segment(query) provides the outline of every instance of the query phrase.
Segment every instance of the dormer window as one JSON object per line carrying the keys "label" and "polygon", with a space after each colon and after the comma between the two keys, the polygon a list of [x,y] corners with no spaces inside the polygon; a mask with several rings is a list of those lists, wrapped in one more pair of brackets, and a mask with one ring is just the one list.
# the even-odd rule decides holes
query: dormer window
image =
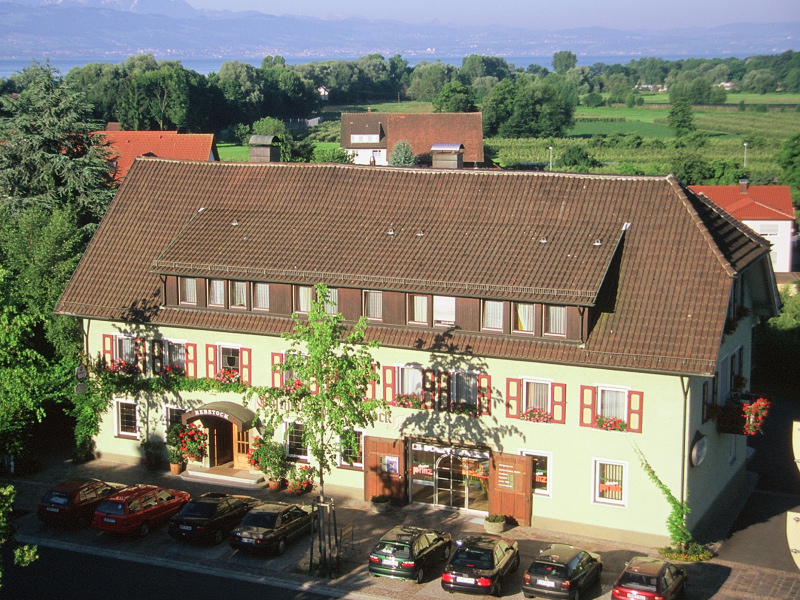
{"label": "dormer window", "polygon": [[261,310],[269,310],[270,305],[269,284],[265,283],[254,283],[254,308]]}
{"label": "dormer window", "polygon": [[513,331],[525,333],[535,333],[535,320],[534,305],[526,303],[514,303],[514,318]]}
{"label": "dormer window", "polygon": [[224,306],[225,298],[224,299],[225,283],[223,280],[218,280],[214,279],[209,281],[208,302],[209,306],[221,307]]}
{"label": "dormer window", "polygon": [[455,323],[455,311],[456,301],[455,297],[441,296],[433,296],[433,314],[434,326],[453,326]]}
{"label": "dormer window", "polygon": [[566,307],[562,306],[556,306],[546,305],[544,308],[544,333],[547,335],[562,336],[566,336]]}
{"label": "dormer window", "polygon": [[313,288],[309,286],[295,286],[295,312],[303,314],[310,312],[313,293]]}
{"label": "dormer window", "polygon": [[247,304],[247,283],[245,282],[235,281],[231,283],[231,308],[246,308]]}
{"label": "dormer window", "polygon": [[179,289],[180,296],[179,300],[181,304],[197,304],[197,280],[194,278],[181,277],[180,280],[180,291]]}
{"label": "dormer window", "polygon": [[379,134],[351,134],[351,144],[374,144],[379,143],[380,139]]}
{"label": "dormer window", "polygon": [[504,303],[501,301],[496,301],[484,300],[483,305],[482,330],[501,331],[503,330],[504,313]]}

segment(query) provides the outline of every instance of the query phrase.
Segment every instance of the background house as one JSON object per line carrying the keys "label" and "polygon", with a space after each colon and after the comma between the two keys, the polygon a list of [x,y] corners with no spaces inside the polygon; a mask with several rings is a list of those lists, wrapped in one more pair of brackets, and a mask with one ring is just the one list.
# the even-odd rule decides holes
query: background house
{"label": "background house", "polygon": [[795,231],[795,217],[789,186],[750,186],[747,180],[741,180],[739,185],[713,186],[692,185],[691,189],[706,196],[729,213],[766,239],[772,244],[771,261],[775,272],[786,273],[794,270],[793,243],[793,235]]}
{"label": "background house", "polygon": [[[734,501],[744,486],[746,443],[742,430],[719,429],[714,409],[732,401],[750,376],[753,326],[759,318],[777,315],[778,301],[767,241],[671,177],[633,177],[475,170],[383,169],[351,165],[286,163],[258,164],[186,162],[147,158],[135,161],[55,310],[82,319],[87,355],[110,364],[117,359],[138,364],[146,376],[159,377],[168,365],[180,366],[190,378],[215,378],[222,368],[235,371],[244,384],[280,387],[284,376],[272,369],[283,361],[290,344],[279,335],[293,327],[291,314],[308,312],[315,282],[328,284],[337,309],[347,321],[368,318],[367,338],[382,341],[373,355],[380,380],[367,393],[389,404],[372,426],[355,431],[361,449],[326,476],[326,487],[363,498],[387,492],[399,503],[413,502],[502,514],[542,528],[659,545],[667,543],[669,506],[639,463],[637,448],[677,498],[689,502],[688,526],[697,531]],[[162,436],[171,422],[194,422],[209,432],[211,452],[190,470],[247,468],[247,450],[254,435],[269,435],[285,444],[292,461],[307,463],[310,454],[301,441],[302,423],[288,415],[277,432],[258,429],[255,400],[243,407],[241,393],[205,391],[199,384],[188,391],[149,397],[115,396],[95,439],[97,451],[111,460],[139,461],[141,440]]]}

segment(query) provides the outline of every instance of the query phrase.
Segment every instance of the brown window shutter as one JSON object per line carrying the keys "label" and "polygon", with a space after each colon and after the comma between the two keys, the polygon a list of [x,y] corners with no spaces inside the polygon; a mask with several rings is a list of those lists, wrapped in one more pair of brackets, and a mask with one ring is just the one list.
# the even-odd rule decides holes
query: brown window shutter
{"label": "brown window shutter", "polygon": [[566,420],[566,384],[558,383],[553,383],[551,386],[551,411],[552,423],[565,424]]}
{"label": "brown window shutter", "polygon": [[596,388],[591,386],[581,386],[580,391],[580,408],[581,412],[580,417],[580,426],[587,427],[594,427],[596,412]]}
{"label": "brown window shutter", "polygon": [[643,409],[643,392],[635,391],[628,391],[628,422],[627,431],[634,433],[642,433]]}
{"label": "brown window shutter", "polygon": [[521,379],[517,378],[507,378],[506,383],[506,418],[519,418],[520,414],[521,406],[522,384]]}

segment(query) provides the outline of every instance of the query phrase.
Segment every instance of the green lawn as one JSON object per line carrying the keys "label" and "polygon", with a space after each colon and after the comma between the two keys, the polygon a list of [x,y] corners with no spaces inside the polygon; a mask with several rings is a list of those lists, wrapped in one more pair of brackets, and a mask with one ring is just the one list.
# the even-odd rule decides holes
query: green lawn
{"label": "green lawn", "polygon": [[217,147],[221,161],[228,162],[249,162],[250,158],[249,153],[249,148],[245,146],[235,145],[231,143],[218,143]]}

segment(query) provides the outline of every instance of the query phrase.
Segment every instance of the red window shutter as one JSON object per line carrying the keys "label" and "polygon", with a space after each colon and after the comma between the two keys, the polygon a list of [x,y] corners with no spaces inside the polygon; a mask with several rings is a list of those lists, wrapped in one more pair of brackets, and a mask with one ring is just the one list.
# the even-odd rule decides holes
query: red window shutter
{"label": "red window shutter", "polygon": [[422,388],[423,392],[423,406],[427,409],[431,409],[435,408],[436,375],[435,371],[432,369],[423,369],[423,376]]}
{"label": "red window shutter", "polygon": [[450,398],[451,397],[450,386],[451,380],[449,371],[441,371],[437,373],[437,378],[438,406],[440,410],[449,410]]}
{"label": "red window shutter", "polygon": [[163,342],[160,340],[151,340],[151,354],[152,368],[154,375],[158,375],[162,374],[163,368]]}
{"label": "red window shutter", "polygon": [[551,384],[551,411],[552,423],[563,424],[566,422],[566,384],[556,383]]}
{"label": "red window shutter", "polygon": [[394,402],[396,390],[396,384],[395,380],[396,376],[396,372],[394,366],[384,366],[382,371],[383,375],[383,398],[386,403]]}
{"label": "red window shutter", "polygon": [[596,412],[596,388],[591,386],[581,386],[580,391],[580,412],[580,426],[587,427],[594,427]]}
{"label": "red window shutter", "polygon": [[240,348],[240,382],[247,385],[251,385],[252,377],[252,350],[248,348]]}
{"label": "red window shutter", "polygon": [[506,393],[506,418],[520,418],[522,386],[521,379],[517,378],[507,378]]}
{"label": "red window shutter", "polygon": [[283,373],[277,365],[281,365],[283,362],[283,353],[272,353],[271,356],[272,380],[272,387],[282,387],[283,383]]}
{"label": "red window shutter", "polygon": [[110,335],[104,334],[102,339],[103,345],[102,352],[103,350],[103,358],[107,366],[111,365],[114,359],[114,336]]}
{"label": "red window shutter", "polygon": [[206,346],[206,377],[210,379],[215,377],[217,372],[217,346],[208,344]]}
{"label": "red window shutter", "polygon": [[197,378],[197,345],[193,343],[187,343],[185,347],[186,373],[187,377],[192,378]]}
{"label": "red window shutter", "polygon": [[146,343],[143,338],[137,337],[134,341],[134,349],[135,365],[139,368],[142,373],[146,373]]}
{"label": "red window shutter", "polygon": [[[365,400],[371,400],[376,399],[376,381],[370,381],[367,386],[365,393]],[[376,363],[372,363],[372,369],[373,373],[377,373],[377,367]]]}
{"label": "red window shutter", "polygon": [[480,374],[478,377],[478,390],[479,414],[484,415],[491,415],[491,405],[492,401],[491,396],[491,376],[484,374]]}
{"label": "red window shutter", "polygon": [[643,392],[635,391],[628,391],[628,422],[627,431],[635,433],[642,433],[643,409]]}

